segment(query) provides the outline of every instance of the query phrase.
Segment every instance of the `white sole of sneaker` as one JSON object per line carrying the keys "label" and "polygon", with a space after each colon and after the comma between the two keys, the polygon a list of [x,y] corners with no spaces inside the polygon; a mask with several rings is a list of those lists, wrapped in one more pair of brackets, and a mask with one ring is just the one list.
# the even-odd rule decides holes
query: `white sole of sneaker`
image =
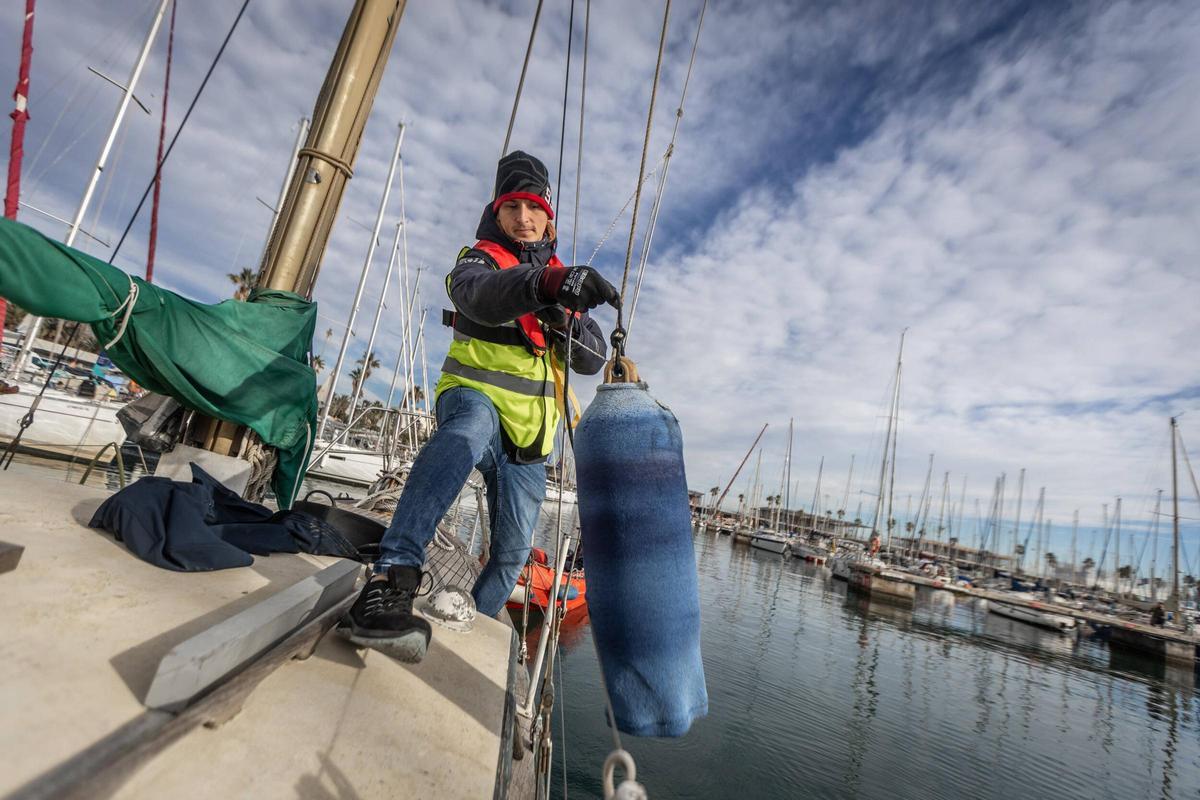
{"label": "white sole of sneaker", "polygon": [[422,660],[428,650],[428,640],[422,631],[412,631],[401,636],[385,638],[358,636],[348,627],[337,627],[337,632],[341,637],[359,646],[376,650],[405,663],[416,663]]}

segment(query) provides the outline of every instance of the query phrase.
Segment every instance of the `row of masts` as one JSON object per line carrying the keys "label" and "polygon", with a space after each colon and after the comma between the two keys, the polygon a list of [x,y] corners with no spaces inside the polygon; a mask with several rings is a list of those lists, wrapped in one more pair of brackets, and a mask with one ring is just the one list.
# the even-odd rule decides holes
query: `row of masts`
{"label": "row of masts", "polygon": [[[1122,564],[1122,498],[1116,498],[1110,516],[1108,504],[1102,504],[1102,544],[1099,535],[1093,536],[1091,555],[1079,564],[1079,508],[1073,512],[1069,560],[1065,567],[1050,547],[1054,522],[1046,514],[1046,487],[1040,487],[1027,526],[1022,530],[1022,516],[1025,497],[1025,468],[1020,470],[1011,527],[1006,524],[1007,475],[1003,473],[995,479],[986,516],[975,498],[974,535],[971,544],[964,524],[968,477],[962,477],[957,504],[952,500],[950,471],[944,471],[940,491],[933,489],[934,454],[930,454],[924,484],[914,512],[912,494],[908,497],[902,536],[894,510],[895,470],[904,339],[903,332],[892,385],[870,536],[887,537],[883,551],[913,561],[929,551],[954,558],[955,552],[973,552],[979,563],[1040,579],[1065,578],[1070,583],[1102,586],[1118,596],[1132,597],[1138,586],[1146,550],[1150,549],[1149,592],[1151,601],[1159,601],[1159,520],[1162,514],[1162,490],[1158,490],[1153,513],[1139,551],[1132,532],[1127,533],[1129,564]],[[737,519],[754,530],[765,526],[775,532],[796,533],[801,526],[819,534],[856,538],[859,529],[864,527],[861,502],[852,522],[846,519],[856,456],[851,456],[845,491],[836,512],[821,490],[825,458],[820,458],[813,497],[808,513],[791,511],[792,422],[782,468],[780,493],[763,497],[762,450],[743,494],[738,495]],[[1172,551],[1167,606],[1176,610],[1182,596],[1180,580],[1183,569],[1179,532],[1178,453],[1181,449],[1199,502],[1200,492],[1179,435],[1177,419],[1170,418],[1172,478]],[[766,430],[765,424],[730,482],[731,486]],[[797,519],[807,518],[806,526],[797,525]],[[714,500],[713,512],[720,507],[720,500]],[[936,525],[932,525],[936,501]]]}

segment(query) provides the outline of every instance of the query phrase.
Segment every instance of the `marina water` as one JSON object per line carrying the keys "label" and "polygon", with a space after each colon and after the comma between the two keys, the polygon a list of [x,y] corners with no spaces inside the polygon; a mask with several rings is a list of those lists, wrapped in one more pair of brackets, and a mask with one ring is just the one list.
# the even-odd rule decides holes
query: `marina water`
{"label": "marina water", "polygon": [[[711,710],[682,740],[622,739],[651,798],[947,798],[1185,798],[1200,794],[1200,726],[1193,671],[1112,650],[1102,641],[1042,630],[989,613],[981,603],[922,588],[915,605],[906,607],[867,600],[831,578],[826,568],[769,554],[709,533],[695,535],[703,620],[703,650]],[[562,796],[564,748],[567,797],[600,797],[599,768],[613,745],[605,720],[596,657],[586,626],[562,633],[566,652],[559,674],[554,796]]]}

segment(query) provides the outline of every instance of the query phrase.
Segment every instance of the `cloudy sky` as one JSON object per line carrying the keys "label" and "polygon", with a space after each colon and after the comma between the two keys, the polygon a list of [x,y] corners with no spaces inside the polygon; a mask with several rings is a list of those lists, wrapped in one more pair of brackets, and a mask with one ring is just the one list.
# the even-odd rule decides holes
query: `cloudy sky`
{"label": "cloudy sky", "polygon": [[[986,511],[996,476],[1027,470],[1025,516],[1038,486],[1047,486],[1047,513],[1061,529],[1078,507],[1085,531],[1099,524],[1102,504],[1123,496],[1125,520],[1149,520],[1156,488],[1169,488],[1168,416],[1180,413],[1184,439],[1199,447],[1200,386],[1195,349],[1200,337],[1200,101],[1200,5],[1190,2],[717,2],[708,10],[629,349],[657,396],[677,413],[685,434],[690,485],[702,490],[727,480],[764,421],[763,481],[777,491],[789,417],[794,418],[793,505],[810,505],[819,461],[824,456],[823,506],[841,506],[851,454],[857,454],[848,510],[873,504],[883,426],[901,331],[906,327],[896,504],[921,493],[931,452],[935,490],[949,471],[953,503],[966,476],[968,519],[977,497]],[[404,166],[410,267],[423,267],[421,302],[436,320],[446,301],[439,285],[459,248],[468,243],[490,190],[536,2],[411,2],[403,20],[315,291],[322,317],[315,350],[332,363],[364,258],[399,120],[407,123]],[[258,263],[271,213],[287,163],[299,118],[309,114],[351,4],[348,0],[253,0],[165,170],[157,281],[190,297],[215,302],[232,294],[226,274]],[[85,70],[89,65],[124,81],[157,2],[40,0],[37,19],[23,199],[58,216],[71,217],[119,94]],[[575,174],[584,0],[578,0],[560,214],[561,254],[586,261],[634,189],[662,13],[661,4],[618,0],[592,4],[582,175]],[[154,114],[132,113],[88,218],[88,230],[113,243],[153,169],[166,42],[165,27],[138,92]],[[557,174],[570,2],[546,3],[512,145],[541,155]],[[177,126],[241,1],[179,2],[168,127]],[[658,164],[670,137],[702,0],[674,1],[649,162]],[[399,342],[399,295],[390,298],[371,394],[385,395]],[[16,76],[21,13],[11,2],[0,19],[0,75]],[[610,279],[619,281],[629,231],[626,213],[594,260]],[[362,353],[391,241],[378,250],[351,357]],[[145,269],[146,216],[114,263],[134,273]],[[450,340],[445,328],[427,328],[431,382]],[[20,219],[59,236],[64,227],[25,209]],[[1183,476],[1184,516],[1200,517]],[[577,180],[582,192],[577,233],[571,225]],[[398,193],[393,192],[386,229],[399,217]]]}

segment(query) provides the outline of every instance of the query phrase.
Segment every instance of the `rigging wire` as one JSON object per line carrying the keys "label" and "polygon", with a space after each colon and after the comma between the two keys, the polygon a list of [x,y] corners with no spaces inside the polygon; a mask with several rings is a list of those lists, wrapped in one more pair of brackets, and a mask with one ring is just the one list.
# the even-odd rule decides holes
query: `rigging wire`
{"label": "rigging wire", "polygon": [[586,98],[588,55],[588,47],[590,31],[590,10],[591,0],[585,0],[585,15],[583,41],[583,54],[582,75],[580,93],[580,107],[575,184],[575,196],[573,210],[571,261],[572,265],[576,264],[576,249],[582,174],[582,160],[584,140],[584,129]]}
{"label": "rigging wire", "polygon": [[[654,76],[653,80],[645,133],[639,168],[639,177],[635,192],[630,231],[620,292],[621,306],[623,306],[626,292],[636,234],[641,192],[645,177],[646,163],[652,131],[653,117],[668,29],[671,0],[666,0]],[[620,305],[617,310],[617,330],[622,329],[622,310]],[[618,359],[623,353],[623,342],[617,354]]]}
{"label": "rigging wire", "polygon": [[567,108],[570,83],[571,56],[574,33],[575,0],[571,0],[568,27],[568,36],[564,85],[563,94],[563,107],[560,131],[560,143],[557,168],[557,184],[554,197],[556,202],[560,202],[563,171],[563,165],[565,142],[565,131],[567,116]]}
{"label": "rigging wire", "polygon": [[681,120],[683,116],[686,97],[693,70],[708,2],[704,0],[700,13],[684,82],[670,140],[663,158],[663,167],[651,211],[649,223],[644,241],[626,329],[626,336],[630,336],[644,276],[661,206],[668,174],[670,159],[673,154]]}
{"label": "rigging wire", "polygon": [[[178,139],[185,127],[197,103],[202,95],[234,32],[238,26],[251,0],[244,0],[239,10],[206,72],[163,156],[156,166],[156,175],[160,172],[169,158]],[[155,179],[152,175],[129,221],[109,258],[107,263],[112,264],[138,216],[155,184]]]}
{"label": "rigging wire", "polygon": [[[585,263],[585,266],[590,266],[598,253],[610,237],[624,213],[633,202],[637,193],[637,188],[630,195],[622,207],[613,218],[604,234],[597,243],[592,253]],[[642,184],[650,180],[657,172],[662,163],[660,161],[651,172],[643,178]]]}
{"label": "rigging wire", "polygon": [[521,98],[533,47],[543,6],[544,0],[538,0],[524,59],[504,142],[500,155],[501,159],[508,151],[511,137]]}

